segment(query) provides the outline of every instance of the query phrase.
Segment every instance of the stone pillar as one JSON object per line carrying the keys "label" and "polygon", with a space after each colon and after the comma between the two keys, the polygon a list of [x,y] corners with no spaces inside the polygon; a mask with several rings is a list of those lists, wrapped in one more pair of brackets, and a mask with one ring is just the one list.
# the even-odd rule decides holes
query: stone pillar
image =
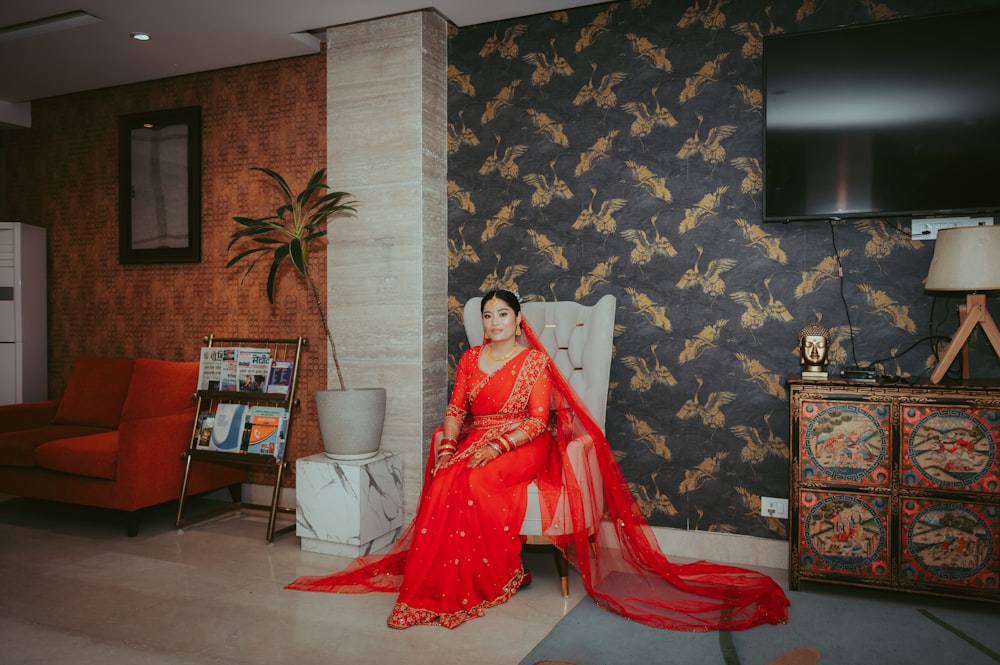
{"label": "stone pillar", "polygon": [[[403,505],[406,522],[413,517],[421,488],[426,448],[430,433],[442,419],[447,397],[447,81],[447,27],[445,19],[434,11],[419,11],[327,30],[328,182],[337,190],[350,192],[359,203],[358,216],[334,219],[329,226],[327,298],[330,322],[347,388],[386,387],[388,400],[381,448],[400,454],[403,468]],[[330,363],[328,387],[337,386],[334,365]]]}

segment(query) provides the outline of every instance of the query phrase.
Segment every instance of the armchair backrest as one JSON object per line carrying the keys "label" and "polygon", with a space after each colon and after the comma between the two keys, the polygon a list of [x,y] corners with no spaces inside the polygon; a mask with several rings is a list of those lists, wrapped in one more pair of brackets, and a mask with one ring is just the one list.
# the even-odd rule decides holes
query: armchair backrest
{"label": "armchair backrest", "polygon": [[[570,301],[522,303],[522,311],[556,365],[577,393],[599,425],[604,429],[613,349],[613,338],[616,298],[610,294],[604,296],[595,304],[589,306]],[[468,299],[464,309],[464,324],[470,346],[482,344],[484,335],[480,310],[481,296]]]}

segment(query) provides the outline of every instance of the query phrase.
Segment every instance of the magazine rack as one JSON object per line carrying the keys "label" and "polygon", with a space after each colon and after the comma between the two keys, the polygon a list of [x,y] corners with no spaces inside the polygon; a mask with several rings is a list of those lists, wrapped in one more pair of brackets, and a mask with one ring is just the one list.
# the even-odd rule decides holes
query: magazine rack
{"label": "magazine rack", "polygon": [[[189,446],[182,454],[185,460],[185,467],[177,510],[176,527],[180,528],[224,513],[242,509],[269,510],[266,538],[268,543],[273,542],[274,537],[294,530],[294,523],[274,532],[277,512],[294,513],[293,508],[278,508],[282,479],[289,466],[287,451],[279,457],[272,455],[202,449],[200,443],[202,414],[215,413],[222,403],[284,407],[287,414],[285,441],[290,439],[295,407],[300,406],[295,392],[302,348],[308,341],[303,337],[286,339],[218,338],[211,334],[203,339],[205,348],[218,347],[268,349],[271,360],[293,361],[286,394],[198,389],[194,395],[195,413]],[[244,503],[239,498],[239,493],[234,492],[234,502],[188,517],[183,516],[188,483],[193,464],[199,462],[237,464],[272,469],[275,474],[271,504],[267,506]]]}

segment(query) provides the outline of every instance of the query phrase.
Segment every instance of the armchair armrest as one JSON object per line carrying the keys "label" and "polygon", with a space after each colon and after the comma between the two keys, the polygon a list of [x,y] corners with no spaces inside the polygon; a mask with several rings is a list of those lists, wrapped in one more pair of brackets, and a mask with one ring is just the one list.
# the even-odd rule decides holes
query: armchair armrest
{"label": "armchair armrest", "polygon": [[48,400],[36,402],[4,405],[0,406],[0,432],[11,432],[42,427],[50,424],[54,418],[58,408],[59,400]]}
{"label": "armchair armrest", "polygon": [[[600,473],[593,441],[587,434],[572,441],[567,445],[566,456],[570,468],[563,468],[564,478],[568,473],[573,475],[573,485],[580,488],[572,493],[578,496],[571,498],[567,486],[561,489],[553,507],[551,515],[543,516],[549,510],[541,505],[552,501],[543,501],[540,496],[532,498],[531,493],[540,494],[536,484],[529,488],[529,505],[536,504],[540,514],[534,518],[530,508],[525,521],[527,525],[529,517],[536,520],[535,530],[529,531],[522,529],[521,533],[527,535],[535,535],[539,533],[554,541],[562,541],[572,534],[579,533],[593,534],[603,516],[605,510],[602,477]],[[574,521],[574,506],[578,501],[583,511],[581,524]],[[549,528],[542,531],[542,524],[550,522]]]}
{"label": "armchair armrest", "polygon": [[116,476],[118,485],[119,499],[128,505],[149,505],[178,498],[184,465],[181,453],[189,446],[192,429],[193,412],[183,412],[162,416],[125,421],[119,425],[119,446]]}

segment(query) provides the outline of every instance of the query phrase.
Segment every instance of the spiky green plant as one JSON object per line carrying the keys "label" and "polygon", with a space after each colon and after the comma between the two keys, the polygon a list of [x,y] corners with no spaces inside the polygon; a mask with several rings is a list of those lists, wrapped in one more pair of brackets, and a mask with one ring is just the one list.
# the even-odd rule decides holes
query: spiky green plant
{"label": "spiky green plant", "polygon": [[227,269],[246,259],[251,260],[243,278],[249,274],[260,259],[268,257],[271,261],[265,290],[270,303],[274,303],[275,282],[280,268],[288,259],[307,284],[311,292],[325,333],[329,342],[341,390],[346,389],[333,337],[328,325],[328,319],[317,286],[309,269],[308,254],[310,242],[327,235],[327,223],[332,216],[356,211],[357,201],[344,201],[351,194],[332,190],[324,181],[325,169],[321,168],[314,171],[302,192],[294,193],[283,176],[268,168],[253,167],[274,180],[282,195],[282,199],[274,214],[258,218],[239,216],[233,218],[242,228],[232,233],[227,252],[242,240],[252,241],[254,245],[242,251],[227,262]]}

